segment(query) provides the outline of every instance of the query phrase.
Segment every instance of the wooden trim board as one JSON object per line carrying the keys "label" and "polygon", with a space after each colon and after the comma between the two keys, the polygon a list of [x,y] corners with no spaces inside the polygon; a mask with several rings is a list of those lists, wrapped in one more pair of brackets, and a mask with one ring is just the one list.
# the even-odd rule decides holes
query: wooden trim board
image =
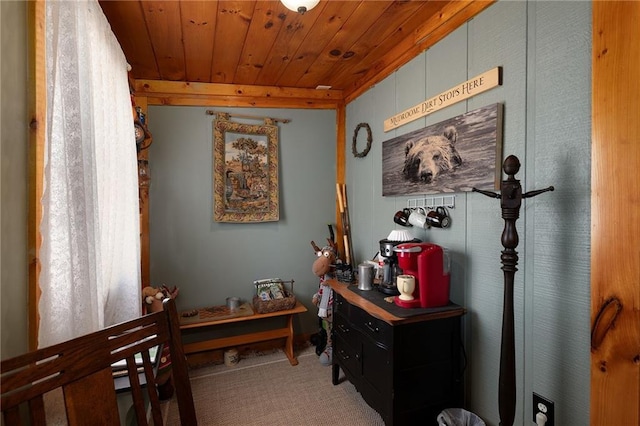
{"label": "wooden trim board", "polygon": [[[640,39],[638,35],[638,21],[640,17],[640,2],[628,1],[599,2],[592,3],[592,103],[591,202],[591,362],[590,421],[591,425],[640,425],[640,199],[637,194],[640,190],[640,129],[637,118],[640,107],[638,70],[640,66]],[[619,212],[612,217],[612,209]]]}

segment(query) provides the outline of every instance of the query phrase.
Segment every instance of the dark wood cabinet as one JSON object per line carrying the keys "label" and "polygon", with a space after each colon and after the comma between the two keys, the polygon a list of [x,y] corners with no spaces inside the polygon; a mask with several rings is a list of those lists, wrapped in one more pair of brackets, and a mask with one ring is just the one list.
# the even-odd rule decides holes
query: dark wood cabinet
{"label": "dark wood cabinet", "polygon": [[465,309],[455,305],[434,309],[423,309],[412,315],[400,317],[385,309],[384,295],[379,295],[381,303],[377,303],[375,294],[368,292],[366,299],[359,295],[359,290],[354,290],[345,284],[336,282],[331,284],[334,290],[333,321],[333,359],[332,380],[334,385],[339,384],[340,369],[361,394],[364,400],[381,415],[387,426],[420,425],[437,425],[436,416],[445,408],[462,407],[463,397],[461,325],[460,321]]}

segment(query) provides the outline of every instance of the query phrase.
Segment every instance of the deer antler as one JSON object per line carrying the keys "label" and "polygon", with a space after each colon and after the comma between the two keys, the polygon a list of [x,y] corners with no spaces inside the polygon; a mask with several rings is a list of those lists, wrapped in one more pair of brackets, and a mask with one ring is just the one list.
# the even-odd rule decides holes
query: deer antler
{"label": "deer antler", "polygon": [[329,238],[327,238],[328,243],[330,247],[334,250],[334,252],[337,256],[338,251],[338,247],[336,242]]}

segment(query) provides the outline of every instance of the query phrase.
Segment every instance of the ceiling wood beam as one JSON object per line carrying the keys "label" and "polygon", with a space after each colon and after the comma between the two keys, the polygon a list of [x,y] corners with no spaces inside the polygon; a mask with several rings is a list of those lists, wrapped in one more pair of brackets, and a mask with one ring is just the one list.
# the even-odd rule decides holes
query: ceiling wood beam
{"label": "ceiling wood beam", "polygon": [[335,109],[340,101],[316,101],[293,98],[288,99],[284,98],[269,99],[258,97],[233,97],[215,96],[199,97],[195,98],[180,96],[152,96],[148,98],[148,105],[183,106],[232,107],[261,108],[278,108],[301,109]]}
{"label": "ceiling wood beam", "polygon": [[177,82],[151,80],[135,80],[134,95],[148,97],[148,105],[214,106],[266,107],[317,109],[336,109],[343,97],[342,91],[334,90],[301,89],[284,87],[240,85],[209,83]]}

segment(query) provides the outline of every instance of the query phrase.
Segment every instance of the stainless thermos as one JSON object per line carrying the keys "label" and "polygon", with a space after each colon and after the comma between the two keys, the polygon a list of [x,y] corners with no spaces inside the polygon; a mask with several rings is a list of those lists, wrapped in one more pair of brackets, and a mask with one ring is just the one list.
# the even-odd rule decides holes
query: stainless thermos
{"label": "stainless thermos", "polygon": [[369,263],[362,263],[358,265],[358,290],[373,290],[374,269],[373,265]]}

